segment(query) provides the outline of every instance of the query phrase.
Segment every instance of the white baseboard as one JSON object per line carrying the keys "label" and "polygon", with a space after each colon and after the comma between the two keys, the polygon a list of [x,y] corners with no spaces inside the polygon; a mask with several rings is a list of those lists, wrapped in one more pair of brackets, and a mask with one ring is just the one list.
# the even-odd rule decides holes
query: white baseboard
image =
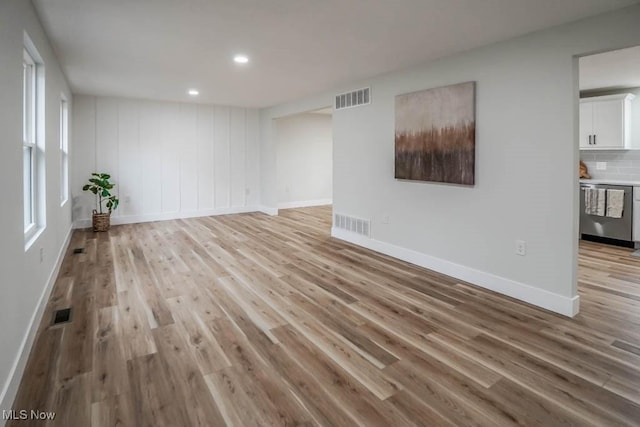
{"label": "white baseboard", "polygon": [[577,316],[579,309],[579,296],[569,297],[557,294],[519,282],[458,264],[439,258],[384,242],[376,240],[334,227],[331,233],[333,237],[373,250],[458,279],[517,299],[569,317]]}
{"label": "white baseboard", "polygon": [[[41,294],[35,310],[30,320],[27,332],[22,340],[17,357],[13,364],[7,380],[0,395],[0,410],[7,410],[11,409],[17,393],[33,344],[52,290],[55,283],[68,247],[74,227],[70,227],[63,244],[59,252],[52,271],[44,288]],[[5,421],[0,418],[0,425],[4,425]]]}
{"label": "white baseboard", "polygon": [[259,205],[258,211],[266,214],[272,216],[277,216],[278,214],[278,208],[275,208],[261,205],[260,207]]}
{"label": "white baseboard", "polygon": [[286,209],[297,208],[317,206],[328,205],[332,204],[332,199],[319,199],[317,200],[299,201],[295,202],[291,202],[279,203],[278,206],[279,209]]}
{"label": "white baseboard", "polygon": [[[139,223],[179,219],[183,219],[201,217],[222,215],[262,211],[262,209],[255,207],[234,207],[230,208],[221,208],[182,212],[176,212],[149,214],[122,216],[112,216],[110,224],[115,225]],[[92,219],[83,219],[74,221],[74,228],[87,228],[92,226]]]}

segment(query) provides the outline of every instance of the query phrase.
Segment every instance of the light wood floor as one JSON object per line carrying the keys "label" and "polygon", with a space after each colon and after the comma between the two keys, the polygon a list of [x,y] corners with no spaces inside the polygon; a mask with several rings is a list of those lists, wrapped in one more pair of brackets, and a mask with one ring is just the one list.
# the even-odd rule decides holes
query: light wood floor
{"label": "light wood floor", "polygon": [[[284,210],[279,217],[248,214],[119,226],[104,234],[76,231],[51,298],[15,404],[15,409],[56,410],[55,426],[234,426],[277,425],[375,426],[640,425],[640,260],[630,256],[630,251],[585,242],[580,248],[581,314],[571,320],[455,280],[330,238],[330,207]],[[50,327],[53,309],[73,306],[73,322],[63,327]],[[86,253],[73,256],[72,249],[84,246]]]}

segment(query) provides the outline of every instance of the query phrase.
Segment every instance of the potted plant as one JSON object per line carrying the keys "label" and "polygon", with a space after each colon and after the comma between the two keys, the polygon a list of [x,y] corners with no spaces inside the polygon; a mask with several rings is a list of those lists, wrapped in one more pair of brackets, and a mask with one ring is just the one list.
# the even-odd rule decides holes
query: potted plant
{"label": "potted plant", "polygon": [[[90,191],[96,196],[97,208],[93,210],[93,231],[107,231],[110,227],[110,216],[112,211],[117,209],[119,202],[118,198],[110,192],[116,185],[109,182],[111,175],[104,173],[92,173],[92,178],[89,179],[89,184],[83,185],[83,191]],[[103,203],[108,210],[108,212],[103,212]]]}

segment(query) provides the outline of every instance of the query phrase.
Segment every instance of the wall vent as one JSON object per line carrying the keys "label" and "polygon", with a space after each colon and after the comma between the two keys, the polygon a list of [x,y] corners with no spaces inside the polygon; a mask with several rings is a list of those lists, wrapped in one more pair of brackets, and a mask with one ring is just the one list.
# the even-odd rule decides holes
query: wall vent
{"label": "wall vent", "polygon": [[335,100],[335,108],[336,110],[348,108],[370,104],[371,100],[370,95],[370,88],[365,88],[357,90],[350,92],[336,95]]}
{"label": "wall vent", "polygon": [[336,213],[334,215],[334,227],[362,235],[370,238],[370,220],[367,220],[345,215]]}

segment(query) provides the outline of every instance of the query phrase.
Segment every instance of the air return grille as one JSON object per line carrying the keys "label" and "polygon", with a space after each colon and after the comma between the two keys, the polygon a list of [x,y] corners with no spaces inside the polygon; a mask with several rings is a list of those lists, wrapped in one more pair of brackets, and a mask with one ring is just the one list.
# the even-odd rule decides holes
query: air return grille
{"label": "air return grille", "polygon": [[365,236],[370,237],[370,221],[368,220],[358,218],[341,214],[335,213],[334,216],[334,227],[355,233]]}
{"label": "air return grille", "polygon": [[69,323],[71,320],[72,309],[70,308],[64,308],[66,309],[57,310],[54,314],[53,325],[63,324],[65,323]]}
{"label": "air return grille", "polygon": [[350,92],[336,95],[335,102],[335,108],[336,110],[370,104],[370,88],[364,88]]}

